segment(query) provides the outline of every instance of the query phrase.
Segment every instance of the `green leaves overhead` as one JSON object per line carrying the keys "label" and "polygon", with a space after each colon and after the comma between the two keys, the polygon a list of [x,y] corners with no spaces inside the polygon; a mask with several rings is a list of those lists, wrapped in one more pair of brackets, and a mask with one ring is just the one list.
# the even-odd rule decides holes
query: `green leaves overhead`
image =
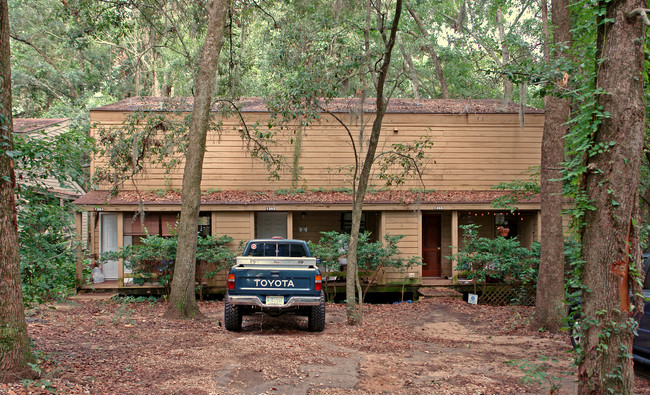
{"label": "green leaves overhead", "polygon": [[[11,0],[10,5],[12,24],[12,57],[15,114],[24,117],[42,117],[60,109],[62,104],[81,112],[93,105],[93,98],[99,94],[111,101],[137,95],[172,96],[191,96],[194,72],[191,66],[200,54],[206,23],[205,2],[165,2],[158,0],[118,2],[35,0]],[[272,98],[271,106],[280,112],[290,104],[297,116],[312,118],[314,102],[305,98],[351,97],[372,84],[386,38],[381,33],[392,18],[392,1],[341,0],[259,1],[240,0],[233,3],[229,16],[223,54],[220,60],[217,95],[229,98],[256,96]],[[429,45],[437,53],[451,98],[496,98],[501,96],[503,80],[537,80],[534,65],[538,64],[541,29],[536,2],[503,0],[468,1],[452,0],[409,1],[409,7],[418,15],[427,34],[423,34],[411,16],[406,12],[400,24],[401,49],[395,53],[392,65],[394,96],[433,98],[442,96],[440,78],[433,67]],[[504,43],[509,51],[509,61],[503,61],[496,16],[499,9],[504,15]]]}

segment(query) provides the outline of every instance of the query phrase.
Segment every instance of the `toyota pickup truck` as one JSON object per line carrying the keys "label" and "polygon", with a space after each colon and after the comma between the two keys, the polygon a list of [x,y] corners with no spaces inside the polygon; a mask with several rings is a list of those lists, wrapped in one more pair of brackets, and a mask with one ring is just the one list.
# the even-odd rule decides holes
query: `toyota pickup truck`
{"label": "toyota pickup truck", "polygon": [[242,326],[242,317],[247,314],[260,312],[274,316],[278,316],[287,313],[292,313],[308,316],[308,330],[317,332],[323,331],[325,326],[325,298],[323,293],[321,272],[318,268],[319,259],[312,257],[306,241],[274,238],[252,240],[247,243],[243,255],[235,258],[235,263],[228,275],[224,316],[225,328],[230,331],[240,331]]}

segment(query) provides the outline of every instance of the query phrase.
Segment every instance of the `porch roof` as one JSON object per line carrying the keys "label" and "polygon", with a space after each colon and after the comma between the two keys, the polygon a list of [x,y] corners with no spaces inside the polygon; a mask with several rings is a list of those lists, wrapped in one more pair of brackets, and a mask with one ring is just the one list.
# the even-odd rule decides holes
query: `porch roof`
{"label": "porch roof", "polygon": [[[279,193],[278,191],[234,191],[203,192],[201,198],[201,204],[206,205],[302,204],[352,204],[352,194],[348,192],[322,191],[307,191]],[[373,204],[450,204],[454,203],[463,204],[489,204],[496,198],[504,195],[508,192],[492,190],[448,190],[423,192],[407,191],[384,191],[368,193],[363,202]],[[159,192],[120,191],[116,195],[112,195],[110,191],[102,190],[88,192],[72,203],[83,206],[95,206],[108,205],[112,206],[139,205],[141,200],[144,205],[176,205],[180,206],[181,196],[180,192],[170,191],[163,194]],[[539,196],[532,196],[528,203],[540,203]]]}

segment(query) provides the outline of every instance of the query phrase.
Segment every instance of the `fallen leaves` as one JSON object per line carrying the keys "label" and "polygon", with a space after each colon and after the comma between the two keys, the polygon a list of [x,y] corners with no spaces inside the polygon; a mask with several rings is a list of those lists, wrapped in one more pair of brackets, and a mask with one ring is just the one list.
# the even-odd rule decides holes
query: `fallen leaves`
{"label": "fallen leaves", "polygon": [[[0,384],[0,394],[44,394],[52,391],[69,394],[212,393],[264,393],[357,394],[380,393],[388,389],[393,393],[414,394],[522,393],[541,390],[518,383],[524,373],[504,361],[519,359],[535,360],[541,354],[560,360],[548,372],[556,375],[572,369],[568,338],[562,335],[551,335],[528,329],[532,309],[527,307],[496,307],[471,305],[454,298],[431,298],[413,304],[365,305],[364,326],[347,326],[344,305],[327,304],[327,329],[321,333],[307,332],[306,317],[286,316],[279,317],[245,316],[243,330],[238,333],[229,332],[218,326],[218,320],[223,318],[223,302],[200,302],[201,311],[211,319],[200,321],[162,319],[165,303],[133,303],[125,305],[111,301],[87,301],[74,303],[65,309],[42,308],[30,313],[29,333],[40,359],[43,378],[31,383]],[[644,379],[637,379],[635,391],[644,394],[650,388]],[[563,381],[564,386],[573,385],[574,379],[570,377]]]}

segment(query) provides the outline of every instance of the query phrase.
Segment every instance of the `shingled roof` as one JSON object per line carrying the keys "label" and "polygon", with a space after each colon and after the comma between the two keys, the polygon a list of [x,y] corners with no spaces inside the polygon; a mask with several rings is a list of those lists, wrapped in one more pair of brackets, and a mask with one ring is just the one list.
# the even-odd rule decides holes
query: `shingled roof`
{"label": "shingled roof", "polygon": [[45,129],[54,126],[67,126],[71,119],[67,118],[13,118],[13,133],[25,134]]}
{"label": "shingled roof", "polygon": [[[209,193],[204,192],[201,197],[201,204],[206,205],[277,204],[352,204],[352,196],[349,192],[315,191],[281,193],[270,191],[222,191]],[[478,204],[490,204],[495,198],[503,196],[507,192],[494,190],[472,191],[431,191],[419,193],[412,191],[384,191],[367,194],[364,202],[372,204],[445,204],[457,203]],[[171,191],[164,194],[149,192],[121,191],[116,195],[111,195],[110,191],[102,190],[89,192],[75,201],[77,205],[99,206],[104,205],[138,205],[141,198],[145,205],[180,205],[181,199],[181,193]],[[529,201],[539,203],[539,197],[534,197]]]}
{"label": "shingled roof", "polygon": [[[505,107],[501,100],[427,99],[408,99],[394,98],[389,101],[387,113],[418,113],[449,114],[468,114],[519,113],[519,105],[511,103]],[[121,112],[144,111],[169,111],[190,112],[193,102],[193,98],[185,98],[147,97],[139,96],[121,100],[117,102],[93,109],[90,111],[112,111]],[[233,102],[217,100],[212,111],[217,111],[223,106],[231,107],[234,103],[243,112],[268,112],[265,100],[258,97],[252,97]],[[356,98],[336,98],[329,100],[320,99],[320,105],[325,112],[340,113],[346,113],[358,109],[361,101]],[[375,99],[369,98],[364,103],[364,112],[371,113],[377,112]],[[543,113],[543,110],[532,107],[524,106],[525,113]]]}

